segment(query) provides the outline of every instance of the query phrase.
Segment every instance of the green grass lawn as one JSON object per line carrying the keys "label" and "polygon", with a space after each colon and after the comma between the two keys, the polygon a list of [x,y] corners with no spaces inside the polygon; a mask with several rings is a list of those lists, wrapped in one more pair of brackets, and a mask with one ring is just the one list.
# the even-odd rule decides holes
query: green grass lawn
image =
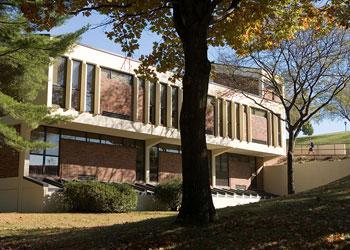
{"label": "green grass lawn", "polygon": [[308,136],[296,138],[296,144],[308,144],[309,142],[309,138],[313,138],[312,139],[315,144],[328,144],[345,143],[349,143],[350,145],[350,132],[336,132],[338,133],[333,133],[318,135],[308,137]]}
{"label": "green grass lawn", "polygon": [[8,213],[0,214],[0,249],[163,249],[284,249],[350,249],[350,176],[324,187],[300,194],[252,204],[218,210],[218,218],[216,222],[206,227],[182,227],[174,223],[176,214],[169,212],[137,212],[122,214],[26,214]]}

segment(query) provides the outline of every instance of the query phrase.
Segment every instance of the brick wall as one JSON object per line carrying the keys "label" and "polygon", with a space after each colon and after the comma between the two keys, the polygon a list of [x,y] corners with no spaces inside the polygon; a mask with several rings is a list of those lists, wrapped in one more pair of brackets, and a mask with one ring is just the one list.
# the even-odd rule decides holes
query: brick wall
{"label": "brick wall", "polygon": [[229,162],[229,182],[230,188],[235,189],[237,184],[238,185],[245,185],[247,189],[249,189],[251,185],[252,178],[252,174],[255,167],[251,161],[241,160],[239,155],[238,157],[230,157]]}
{"label": "brick wall", "polygon": [[172,153],[164,152],[160,152],[159,155],[159,176],[158,178],[159,182],[164,182],[168,180],[177,178],[180,179],[182,178],[182,163],[181,154]]}
{"label": "brick wall", "polygon": [[19,157],[19,153],[16,151],[5,145],[0,143],[0,178],[18,177]]}
{"label": "brick wall", "polygon": [[61,174],[62,178],[73,179],[78,178],[79,175],[88,175],[95,176],[99,181],[132,182],[136,180],[136,149],[132,148],[120,147],[112,145],[97,144],[63,139],[61,142],[61,151],[60,158]]}
{"label": "brick wall", "polygon": [[267,142],[267,120],[265,117],[254,115],[252,115],[252,139],[255,140],[263,141]]}

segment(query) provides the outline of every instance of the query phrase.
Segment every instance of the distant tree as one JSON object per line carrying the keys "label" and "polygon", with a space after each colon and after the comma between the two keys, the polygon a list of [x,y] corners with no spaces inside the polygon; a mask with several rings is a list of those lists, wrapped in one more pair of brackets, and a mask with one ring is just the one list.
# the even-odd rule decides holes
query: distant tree
{"label": "distant tree", "polygon": [[274,95],[284,108],[285,116],[280,118],[286,122],[286,129],[288,133],[287,165],[288,171],[288,193],[291,194],[295,192],[293,169],[293,162],[295,141],[300,132],[306,124],[310,122],[310,119],[318,116],[320,111],[325,107],[343,90],[350,79],[350,50],[349,35],[346,30],[340,28],[329,30],[327,28],[322,30],[309,30],[298,32],[294,40],[284,40],[276,49],[257,52],[253,52],[248,56],[237,60],[237,58],[231,59],[231,55],[222,55],[221,59],[225,64],[240,63],[248,64],[259,68],[262,75],[265,89],[260,102],[243,93],[246,97],[251,99],[258,105],[274,113],[276,113],[268,107],[268,96]]}
{"label": "distant tree", "polygon": [[208,59],[208,46],[217,47],[226,45],[236,50],[240,53],[246,53],[248,48],[256,50],[271,48],[281,40],[291,38],[295,32],[310,25],[318,25],[323,18],[334,22],[343,19],[344,15],[336,16],[337,10],[342,7],[341,2],[335,1],[320,4],[316,1],[294,0],[268,1],[244,0],[151,0],[145,1],[123,0],[107,0],[103,1],[91,0],[74,1],[70,0],[60,0],[54,1],[43,0],[39,1],[23,1],[21,9],[39,28],[49,29],[55,24],[58,17],[68,14],[74,15],[82,13],[86,16],[90,15],[92,11],[97,11],[110,19],[105,23],[111,24],[111,29],[106,32],[108,37],[121,44],[123,51],[131,55],[139,46],[139,41],[144,30],[152,32],[160,38],[153,45],[153,50],[150,54],[141,57],[141,66],[137,72],[152,80],[156,79],[155,69],[159,72],[173,71],[172,80],[182,78],[183,94],[183,103],[180,118],[182,158],[183,191],[182,204],[178,217],[179,221],[198,224],[210,222],[215,218],[215,211],[211,195],[208,162],[208,152],[206,144],[205,119],[208,87],[211,68],[211,63]]}
{"label": "distant tree", "polygon": [[[39,91],[43,89],[47,83],[47,69],[53,58],[64,53],[74,42],[83,31],[53,38],[46,35],[35,34],[28,31],[31,27],[29,22],[21,15],[18,8],[18,4],[14,1],[0,1],[0,107],[0,116],[8,116],[18,121],[22,122],[32,129],[36,128],[41,122],[52,123],[67,119],[56,115],[49,115],[53,109],[44,106],[32,104]],[[40,148],[47,146],[45,143],[29,141],[20,136],[14,127],[8,125],[0,119],[0,142],[8,145],[17,150]]]}
{"label": "distant tree", "polygon": [[335,119],[339,119],[343,120],[344,119],[350,122],[350,82],[345,89],[334,98],[331,102],[323,111],[321,117],[325,117]]}
{"label": "distant tree", "polygon": [[306,122],[302,127],[301,131],[302,131],[304,135],[308,135],[309,136],[313,135],[314,131],[313,127],[310,121]]}

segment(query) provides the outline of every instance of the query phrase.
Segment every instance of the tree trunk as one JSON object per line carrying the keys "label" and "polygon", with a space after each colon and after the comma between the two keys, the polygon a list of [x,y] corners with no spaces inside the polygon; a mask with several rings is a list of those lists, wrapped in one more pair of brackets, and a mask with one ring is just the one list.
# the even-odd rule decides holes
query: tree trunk
{"label": "tree trunk", "polygon": [[288,144],[287,161],[287,173],[288,179],[287,177],[288,185],[288,194],[293,194],[295,193],[294,176],[293,162],[294,156],[294,150],[295,138],[293,132],[289,132]]}
{"label": "tree trunk", "polygon": [[188,26],[182,28],[180,36],[182,41],[185,58],[185,71],[183,79],[183,101],[180,118],[182,157],[183,192],[182,203],[178,217],[178,221],[187,224],[206,224],[214,220],[215,214],[215,210],[212,199],[210,186],[208,153],[206,143],[205,122],[207,95],[211,65],[208,59],[207,54],[208,47],[207,40],[210,14],[202,15],[200,20],[193,20],[194,15],[186,8],[186,16],[177,21],[179,22],[185,19]]}

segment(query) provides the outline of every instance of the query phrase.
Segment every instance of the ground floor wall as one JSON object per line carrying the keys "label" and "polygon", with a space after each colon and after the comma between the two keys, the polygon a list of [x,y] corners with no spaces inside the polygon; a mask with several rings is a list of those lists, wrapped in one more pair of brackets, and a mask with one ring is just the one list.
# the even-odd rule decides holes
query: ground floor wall
{"label": "ground floor wall", "polygon": [[[0,178],[0,212],[15,212],[13,211],[22,212],[43,212],[44,201],[47,193],[47,187],[42,186],[25,179],[20,180],[18,177],[13,177],[11,178]],[[22,181],[22,183],[18,182]]]}
{"label": "ground floor wall", "polygon": [[[309,190],[329,183],[344,177],[350,175],[350,158],[342,160],[324,161],[315,161],[300,163],[295,164],[294,169],[295,189],[297,193]],[[279,195],[285,195],[288,193],[287,182],[287,165],[272,165],[270,166],[265,166],[263,172],[264,183],[264,187],[265,191],[271,193]]]}

